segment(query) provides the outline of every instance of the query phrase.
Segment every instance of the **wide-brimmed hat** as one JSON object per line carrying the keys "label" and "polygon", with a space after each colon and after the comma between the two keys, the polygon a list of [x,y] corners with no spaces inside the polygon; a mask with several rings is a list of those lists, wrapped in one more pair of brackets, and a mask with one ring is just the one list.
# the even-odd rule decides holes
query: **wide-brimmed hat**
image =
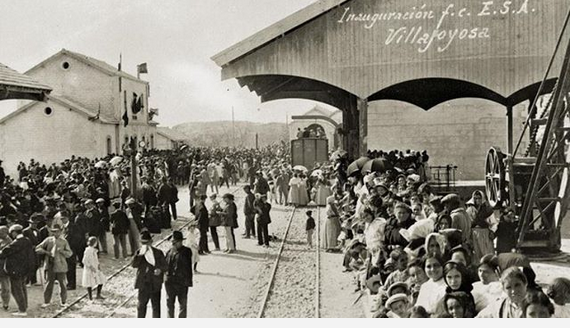
{"label": "wide-brimmed hat", "polygon": [[133,198],[128,198],[125,202],[126,205],[133,204],[136,202]]}
{"label": "wide-brimmed hat", "polygon": [[382,283],[381,281],[381,277],[379,275],[375,275],[370,278],[366,280],[366,287],[374,294],[378,293],[378,291]]}
{"label": "wide-brimmed hat", "polygon": [[228,199],[233,201],[235,198],[233,197],[235,196],[229,193],[227,193],[223,195],[222,198],[224,199]]}
{"label": "wide-brimmed hat", "polygon": [[398,282],[391,285],[390,286],[387,291],[389,297],[396,295],[392,292],[397,288],[404,288],[408,294],[409,290],[409,286],[404,282]]}
{"label": "wide-brimmed hat", "polygon": [[397,302],[400,301],[404,301],[408,303],[409,303],[408,295],[401,293],[389,297],[385,304],[385,307],[389,309],[392,304]]}
{"label": "wide-brimmed hat", "polygon": [[99,198],[94,202],[99,203],[105,203],[105,200],[103,198]]}
{"label": "wide-brimmed hat", "polygon": [[181,241],[185,239],[183,236],[182,232],[180,231],[173,231],[172,236],[172,240]]}
{"label": "wide-brimmed hat", "polygon": [[87,199],[84,203],[85,205],[94,204],[94,201],[91,199]]}
{"label": "wide-brimmed hat", "polygon": [[150,241],[152,240],[152,236],[150,232],[146,230],[142,231],[140,236],[140,240],[144,242]]}

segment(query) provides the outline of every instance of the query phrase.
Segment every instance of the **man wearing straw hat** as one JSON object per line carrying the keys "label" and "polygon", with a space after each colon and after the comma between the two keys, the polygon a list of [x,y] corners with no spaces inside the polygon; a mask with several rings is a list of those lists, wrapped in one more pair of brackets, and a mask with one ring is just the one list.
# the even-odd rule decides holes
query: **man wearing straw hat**
{"label": "man wearing straw hat", "polygon": [[55,281],[57,280],[60,286],[61,306],[65,306],[67,298],[66,278],[66,274],[68,270],[67,259],[73,255],[73,253],[67,241],[63,238],[61,226],[56,224],[50,229],[53,235],[47,238],[36,247],[36,253],[46,255],[45,264],[45,274],[47,275],[44,293],[44,303],[41,308],[45,308],[50,306]]}
{"label": "man wearing straw hat", "polygon": [[168,268],[163,252],[156,248],[152,247],[152,236],[147,230],[143,230],[141,234],[140,239],[142,246],[136,253],[131,264],[133,268],[137,268],[137,273],[135,283],[135,289],[138,289],[137,318],[146,318],[147,306],[150,299],[152,306],[152,314],[153,318],[160,318],[161,291],[163,282],[164,274]]}

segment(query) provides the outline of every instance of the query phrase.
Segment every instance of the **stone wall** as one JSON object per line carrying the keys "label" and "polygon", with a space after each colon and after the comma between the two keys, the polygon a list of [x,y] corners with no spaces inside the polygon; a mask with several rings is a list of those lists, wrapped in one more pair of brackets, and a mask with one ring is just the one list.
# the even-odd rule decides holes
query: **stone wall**
{"label": "stone wall", "polygon": [[[444,103],[427,111],[406,103],[395,101],[378,101],[369,103],[368,118],[368,148],[385,150],[400,149],[427,150],[430,157],[430,166],[444,166],[448,164],[457,165],[456,179],[461,180],[483,180],[486,153],[491,146],[499,146],[506,154],[506,109],[499,104],[479,99],[459,99]],[[526,118],[528,102],[515,107],[513,113],[514,138],[515,147]]]}

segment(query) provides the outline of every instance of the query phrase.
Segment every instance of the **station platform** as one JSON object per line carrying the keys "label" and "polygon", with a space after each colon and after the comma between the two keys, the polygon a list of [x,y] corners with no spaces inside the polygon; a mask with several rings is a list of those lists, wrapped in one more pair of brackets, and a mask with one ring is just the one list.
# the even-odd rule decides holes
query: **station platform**
{"label": "station platform", "polygon": [[444,185],[434,186],[435,193],[439,195],[445,195],[451,193],[455,193],[459,195],[464,202],[470,199],[473,192],[479,190],[485,192],[485,180],[471,180],[469,181],[457,181],[454,183],[450,183],[450,185]]}

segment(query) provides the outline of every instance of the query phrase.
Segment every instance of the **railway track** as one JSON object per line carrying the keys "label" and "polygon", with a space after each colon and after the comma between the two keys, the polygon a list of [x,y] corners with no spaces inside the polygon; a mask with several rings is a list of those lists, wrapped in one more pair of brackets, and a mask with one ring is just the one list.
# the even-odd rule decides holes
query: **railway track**
{"label": "railway track", "polygon": [[[126,308],[139,291],[135,289],[130,293],[124,292],[127,290],[132,290],[133,278],[136,274],[136,269],[131,267],[130,261],[107,277],[106,283],[103,287],[107,294],[112,293],[112,297],[107,297],[106,301],[94,303],[88,300],[88,294],[86,293],[76,299],[68,305],[56,312],[52,317],[55,318],[102,318],[101,313],[106,313],[105,318],[111,318],[119,314],[120,310]],[[166,253],[171,244],[165,242],[170,240],[172,236],[172,232],[152,245]],[[184,223],[175,229],[183,231],[184,237],[189,232],[185,229],[191,222],[190,218],[186,218],[188,222]],[[129,277],[126,284],[122,281],[116,278],[123,275]],[[242,185],[231,190],[230,193],[235,193],[241,189]]]}
{"label": "railway track", "polygon": [[263,296],[261,305],[257,317],[261,318],[266,317],[320,317],[320,207],[315,208],[306,208],[313,210],[316,226],[316,235],[313,241],[313,247],[308,249],[306,245],[305,220],[305,213],[298,208],[293,208],[276,257],[266,290]]}

